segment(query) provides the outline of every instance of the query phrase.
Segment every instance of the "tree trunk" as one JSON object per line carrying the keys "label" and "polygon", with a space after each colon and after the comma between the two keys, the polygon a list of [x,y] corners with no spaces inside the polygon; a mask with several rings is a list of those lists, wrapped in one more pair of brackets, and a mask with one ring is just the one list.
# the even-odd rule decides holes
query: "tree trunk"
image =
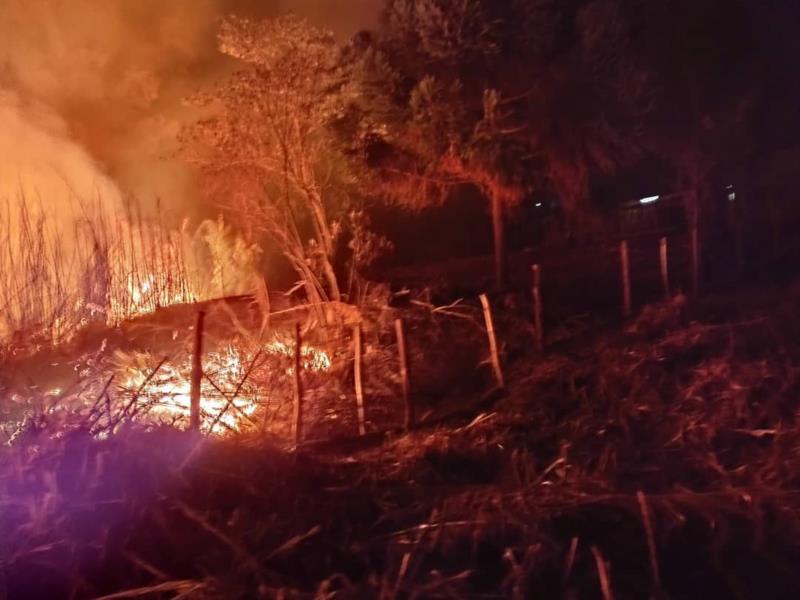
{"label": "tree trunk", "polygon": [[692,292],[697,296],[700,292],[701,281],[702,275],[701,244],[701,235],[700,231],[701,221],[701,200],[699,188],[695,186],[690,191],[687,197],[686,208],[690,241],[690,256],[691,282]]}
{"label": "tree trunk", "polygon": [[329,257],[327,255],[322,258],[324,274],[329,288],[328,293],[330,300],[334,302],[341,302],[341,294],[337,278]]}
{"label": "tree trunk", "polygon": [[291,264],[295,271],[301,279],[303,287],[305,290],[308,302],[312,305],[320,317],[324,322],[324,312],[321,305],[328,299],[323,296],[324,290],[321,283],[308,265],[303,255],[298,255],[289,250],[285,250],[284,255]]}
{"label": "tree trunk", "polygon": [[494,251],[495,284],[497,291],[503,291],[506,285],[507,257],[506,253],[505,238],[503,203],[501,195],[493,190],[490,194],[492,223],[493,227]]}
{"label": "tree trunk", "polygon": [[334,237],[331,231],[324,205],[320,194],[310,187],[306,193],[314,224],[322,250],[322,262],[323,274],[327,283],[329,299],[336,302],[341,302],[341,293],[337,277],[332,264],[335,252],[334,243]]}

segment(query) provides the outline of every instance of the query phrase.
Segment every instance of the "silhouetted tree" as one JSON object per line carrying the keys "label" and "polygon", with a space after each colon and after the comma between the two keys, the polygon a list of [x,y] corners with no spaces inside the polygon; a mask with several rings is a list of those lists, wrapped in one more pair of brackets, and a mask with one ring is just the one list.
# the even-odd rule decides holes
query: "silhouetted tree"
{"label": "silhouetted tree", "polygon": [[505,208],[521,200],[529,191],[547,185],[559,192],[571,222],[585,202],[592,170],[611,171],[635,154],[635,126],[645,107],[646,80],[627,49],[628,38],[627,23],[617,0],[596,0],[592,2],[555,2],[548,0],[393,0],[388,3],[382,31],[365,53],[375,109],[367,108],[372,116],[372,162],[388,195],[417,208],[442,200],[455,185],[470,184],[478,187],[490,203],[495,243],[495,267],[498,286],[503,287],[505,258],[503,226]]}
{"label": "silhouetted tree", "polygon": [[759,82],[753,70],[754,42],[748,3],[740,0],[711,0],[704,2],[685,0],[656,0],[642,5],[636,17],[639,21],[638,53],[649,72],[655,91],[655,104],[646,125],[646,145],[650,151],[672,164],[678,190],[684,194],[690,227],[699,229],[702,235],[712,204],[711,177],[715,169],[736,170],[747,162],[750,149],[748,123]]}

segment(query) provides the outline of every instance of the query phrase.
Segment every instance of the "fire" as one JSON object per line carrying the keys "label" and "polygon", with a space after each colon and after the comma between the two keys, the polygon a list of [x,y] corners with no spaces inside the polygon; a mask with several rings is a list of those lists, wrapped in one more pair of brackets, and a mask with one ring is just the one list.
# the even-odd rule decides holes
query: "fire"
{"label": "fire", "polygon": [[221,219],[203,221],[193,233],[186,223],[179,229],[166,230],[158,224],[120,222],[108,250],[108,264],[101,264],[99,280],[103,281],[102,271],[107,271],[107,289],[103,290],[110,307],[108,317],[109,324],[114,325],[125,320],[155,312],[158,308],[248,293],[255,277],[260,249],[256,246],[245,242],[241,236]]}
{"label": "fire", "polygon": [[[257,384],[248,380],[249,372],[261,360],[266,361],[271,357],[289,357],[294,355],[294,347],[292,343],[275,340],[261,346],[261,352],[245,353],[232,344],[218,352],[206,353],[203,360],[205,378],[201,390],[201,430],[209,435],[220,436],[243,431],[256,424],[255,415],[259,408],[263,406],[261,390]],[[190,421],[191,391],[190,377],[191,367],[188,358],[179,366],[165,362],[155,372],[139,368],[129,369],[122,387],[138,395],[133,411],[134,419],[154,424],[166,424],[186,427]],[[332,364],[330,356],[323,350],[306,345],[301,352],[303,369],[315,372],[329,371]],[[286,372],[291,373],[293,368],[287,367]]]}
{"label": "fire", "polygon": [[[301,353],[302,365],[305,370],[317,371],[317,372],[330,370],[332,364],[329,355],[323,351],[307,345],[301,348]],[[289,357],[293,357],[295,351],[294,344],[288,344],[279,340],[275,340],[265,346],[265,351],[269,353],[280,354]]]}
{"label": "fire", "polygon": [[123,302],[115,301],[112,295],[110,316],[109,321],[112,323],[120,321],[126,318],[141,316],[155,312],[157,308],[193,302],[195,299],[185,286],[176,287],[170,284],[165,275],[147,274],[139,281],[132,275],[128,276],[127,281],[124,285],[126,293],[121,295]]}
{"label": "fire", "polygon": [[[259,407],[259,396],[249,387],[234,397],[236,390],[246,373],[240,352],[232,346],[221,352],[210,353],[205,356],[206,369],[209,375],[215,377],[215,387],[207,383],[202,387],[201,406],[201,429],[214,435],[219,435],[239,431]],[[123,384],[129,390],[141,390],[136,406],[142,413],[145,420],[158,423],[184,425],[189,422],[191,385],[188,376],[190,366],[188,362],[179,368],[171,364],[163,364],[148,382],[150,374],[140,371],[131,374]]]}
{"label": "fire", "polygon": [[102,293],[108,306],[108,323],[113,325],[130,318],[155,312],[158,308],[176,304],[191,303],[197,299],[193,293],[188,272],[186,247],[187,243],[185,235],[179,231],[167,231],[151,226],[123,222],[116,225],[118,229],[107,251],[107,264],[100,264],[95,281],[106,282]]}

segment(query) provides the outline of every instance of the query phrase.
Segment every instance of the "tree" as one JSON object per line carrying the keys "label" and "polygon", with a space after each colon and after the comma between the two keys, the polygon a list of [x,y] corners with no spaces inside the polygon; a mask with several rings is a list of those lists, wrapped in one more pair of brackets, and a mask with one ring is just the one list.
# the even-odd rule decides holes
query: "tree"
{"label": "tree", "polygon": [[397,0],[388,3],[384,28],[365,53],[367,79],[363,88],[372,91],[365,109],[373,123],[369,157],[381,191],[413,210],[442,201],[458,186],[469,185],[478,188],[490,204],[495,248],[495,275],[498,287],[503,288],[505,277],[504,208],[521,200],[525,183],[518,177],[519,171],[507,168],[516,125],[511,122],[502,98],[488,74],[496,54],[494,22],[488,11],[489,3],[476,1],[450,2]]}
{"label": "tree", "polygon": [[753,34],[750,24],[753,20],[747,2],[716,0],[700,3],[687,0],[649,2],[641,13],[641,42],[638,50],[650,73],[656,92],[655,108],[648,119],[646,144],[650,150],[665,158],[672,165],[678,190],[683,192],[690,227],[697,235],[693,236],[694,288],[699,287],[700,247],[712,210],[711,177],[715,170],[740,171],[747,160],[749,134],[747,130],[757,82],[753,69]]}
{"label": "tree", "polygon": [[587,3],[556,3],[549,0],[393,0],[388,4],[383,31],[365,54],[372,66],[370,83],[377,88],[375,118],[377,171],[389,194],[415,207],[442,200],[455,185],[471,184],[479,188],[490,204],[495,246],[495,274],[499,288],[504,285],[505,246],[503,236],[505,208],[519,202],[531,190],[547,186],[559,191],[570,217],[583,208],[592,170],[611,171],[634,154],[635,125],[645,106],[646,81],[627,50],[628,30],[617,0],[597,0]]}
{"label": "tree", "polygon": [[334,265],[343,219],[349,208],[353,182],[346,160],[330,126],[344,114],[353,92],[347,72],[342,66],[340,49],[330,32],[321,31],[290,15],[273,20],[255,21],[233,17],[224,20],[218,37],[221,51],[239,61],[241,69],[212,91],[200,94],[198,99],[209,115],[182,132],[184,155],[198,167],[205,192],[239,217],[240,224],[253,234],[265,233],[274,241],[299,275],[311,302],[338,301],[343,297]]}

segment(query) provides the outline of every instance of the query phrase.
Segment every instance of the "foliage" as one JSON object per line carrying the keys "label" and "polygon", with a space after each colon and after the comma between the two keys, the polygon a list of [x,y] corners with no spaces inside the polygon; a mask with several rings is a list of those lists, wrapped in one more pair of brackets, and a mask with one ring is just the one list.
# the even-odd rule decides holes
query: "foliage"
{"label": "foliage", "polygon": [[183,133],[185,155],[199,167],[207,193],[235,213],[243,227],[253,235],[265,233],[279,247],[303,281],[310,299],[317,302],[326,299],[339,300],[342,292],[334,269],[340,235],[351,201],[352,178],[343,155],[329,128],[342,117],[352,91],[346,72],[341,67],[339,49],[332,35],[290,15],[273,20],[255,21],[232,17],[223,22],[219,35],[220,50],[241,62],[239,70],[213,91],[197,98],[208,110],[210,115]]}
{"label": "foliage", "polygon": [[[409,140],[433,145],[425,148],[432,156],[445,157],[444,166],[457,173],[460,166],[462,179],[488,185],[489,179],[525,190],[548,181],[570,202],[584,200],[591,170],[610,171],[630,157],[636,122],[646,108],[646,78],[629,52],[629,24],[619,3],[612,0],[597,0],[579,8],[547,1],[490,3],[479,0],[428,0],[420,2],[399,0],[390,4],[387,27],[379,47],[389,64],[397,71],[405,89],[397,90],[404,113],[416,127],[428,129],[412,133]],[[449,171],[439,163],[433,163],[434,172]]]}
{"label": "foliage", "polygon": [[373,134],[366,138],[369,157],[386,195],[418,209],[448,196],[455,185],[475,185],[491,203],[499,275],[504,249],[502,236],[503,206],[512,206],[533,191],[556,191],[570,216],[585,205],[592,173],[611,172],[637,155],[637,124],[648,108],[647,80],[630,50],[630,24],[617,0],[596,0],[587,4],[555,3],[548,0],[491,2],[483,0],[396,0],[388,4],[384,28],[363,53],[368,67],[364,85],[376,89],[364,109],[374,117]]}
{"label": "foliage", "polygon": [[83,329],[92,324],[115,324],[172,305],[253,292],[259,267],[260,249],[248,243],[222,219],[202,222],[195,230],[186,221],[180,229],[172,229],[165,223],[146,218],[129,207],[125,218],[115,218],[103,208],[99,197],[96,204],[79,198],[69,198],[82,210],[83,218],[72,224],[68,235],[47,217],[40,202],[21,194],[12,200],[8,198],[0,212],[0,355],[9,352],[33,353],[41,346],[57,345],[67,342]]}
{"label": "foliage", "polygon": [[11,597],[128,597],[175,593],[204,598],[273,597],[596,597],[599,591],[598,566],[608,562],[609,587],[616,597],[797,597],[798,579],[790,565],[799,557],[800,505],[796,489],[800,467],[797,423],[798,287],[686,305],[654,307],[627,331],[613,330],[578,341],[535,362],[526,354],[510,370],[509,395],[492,403],[455,393],[452,404],[414,432],[311,446],[289,455],[252,438],[204,441],[169,430],[142,432],[132,428],[100,441],[80,431],[32,430],[27,438],[0,452],[4,583]]}
{"label": "foliage", "polygon": [[202,222],[191,236],[184,235],[184,239],[188,239],[192,250],[189,254],[187,270],[196,298],[217,298],[253,292],[255,279],[259,270],[260,247],[247,243],[242,236],[237,234],[220,216],[217,220],[207,220]]}

